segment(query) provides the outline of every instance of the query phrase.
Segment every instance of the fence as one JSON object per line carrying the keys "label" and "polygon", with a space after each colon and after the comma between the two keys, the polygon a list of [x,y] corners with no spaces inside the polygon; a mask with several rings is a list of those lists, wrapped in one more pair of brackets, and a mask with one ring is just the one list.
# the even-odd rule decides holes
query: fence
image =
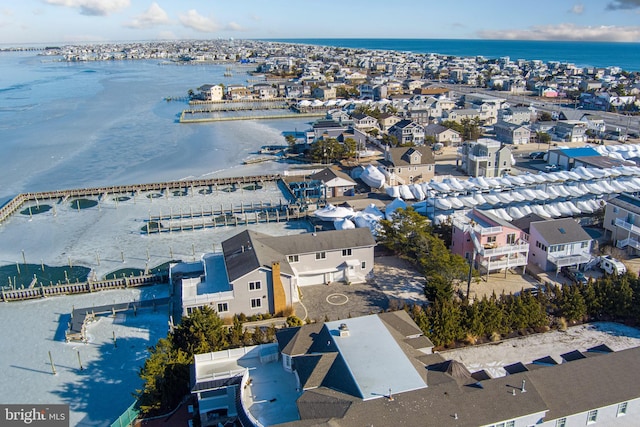
{"label": "fence", "polygon": [[136,409],[137,401],[134,401],[130,406],[124,413],[120,415],[116,421],[111,424],[111,427],[130,427],[137,418],[140,410]]}

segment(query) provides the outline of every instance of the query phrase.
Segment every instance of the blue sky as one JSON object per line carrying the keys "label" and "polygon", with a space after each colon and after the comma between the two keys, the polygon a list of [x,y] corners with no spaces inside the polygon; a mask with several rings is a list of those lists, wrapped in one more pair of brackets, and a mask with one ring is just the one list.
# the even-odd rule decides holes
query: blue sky
{"label": "blue sky", "polygon": [[438,0],[327,0],[320,1],[239,0],[0,0],[0,44],[41,43],[101,42],[127,40],[194,39],[237,38],[432,38],[554,40],[584,40],[640,42],[640,0],[542,0],[534,1],[512,0],[460,0],[453,2]]}

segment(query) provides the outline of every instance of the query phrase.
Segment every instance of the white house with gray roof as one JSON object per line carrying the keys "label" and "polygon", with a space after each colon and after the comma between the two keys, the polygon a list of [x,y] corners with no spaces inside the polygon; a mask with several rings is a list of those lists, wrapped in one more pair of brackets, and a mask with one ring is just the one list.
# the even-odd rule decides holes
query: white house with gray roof
{"label": "white house with gray roof", "polygon": [[209,306],[225,317],[241,313],[248,315],[268,313],[275,314],[286,312],[299,299],[298,286],[302,286],[343,282],[357,283],[364,282],[370,275],[373,269],[373,251],[376,243],[368,227],[346,230],[336,230],[284,236],[270,236],[246,229],[222,243],[222,253],[205,254],[199,263],[185,263],[172,266],[170,273],[171,280],[181,280],[182,314],[189,315],[193,309]]}
{"label": "white house with gray roof", "polygon": [[531,222],[530,226],[529,245],[530,243],[529,263],[537,266],[544,271],[559,271],[562,267],[574,266],[579,267],[591,260],[591,251],[592,239],[574,218],[565,218],[543,221]]}

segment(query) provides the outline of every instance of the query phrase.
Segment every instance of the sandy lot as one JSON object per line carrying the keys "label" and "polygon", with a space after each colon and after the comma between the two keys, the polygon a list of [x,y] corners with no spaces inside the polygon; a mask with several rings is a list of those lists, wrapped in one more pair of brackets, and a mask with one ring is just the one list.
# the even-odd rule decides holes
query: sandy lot
{"label": "sandy lot", "polygon": [[485,369],[494,377],[502,376],[506,374],[504,366],[519,362],[527,364],[539,358],[550,356],[558,363],[562,362],[560,355],[574,350],[583,351],[601,344],[605,344],[615,351],[640,346],[640,330],[615,323],[605,322],[599,322],[568,328],[566,332],[555,331],[471,347],[440,352],[443,357],[461,362],[472,372]]}

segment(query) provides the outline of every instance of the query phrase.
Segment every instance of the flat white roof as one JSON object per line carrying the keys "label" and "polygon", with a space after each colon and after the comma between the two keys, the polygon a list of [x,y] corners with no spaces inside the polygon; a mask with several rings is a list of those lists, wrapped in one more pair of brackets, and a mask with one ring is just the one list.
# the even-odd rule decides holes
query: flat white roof
{"label": "flat white roof", "polygon": [[[377,315],[371,315],[329,322],[325,325],[354,378],[364,400],[387,396],[390,390],[394,394],[423,388],[427,385],[381,320]],[[339,337],[339,328],[341,324],[346,324],[349,330],[349,335],[345,337]]]}

